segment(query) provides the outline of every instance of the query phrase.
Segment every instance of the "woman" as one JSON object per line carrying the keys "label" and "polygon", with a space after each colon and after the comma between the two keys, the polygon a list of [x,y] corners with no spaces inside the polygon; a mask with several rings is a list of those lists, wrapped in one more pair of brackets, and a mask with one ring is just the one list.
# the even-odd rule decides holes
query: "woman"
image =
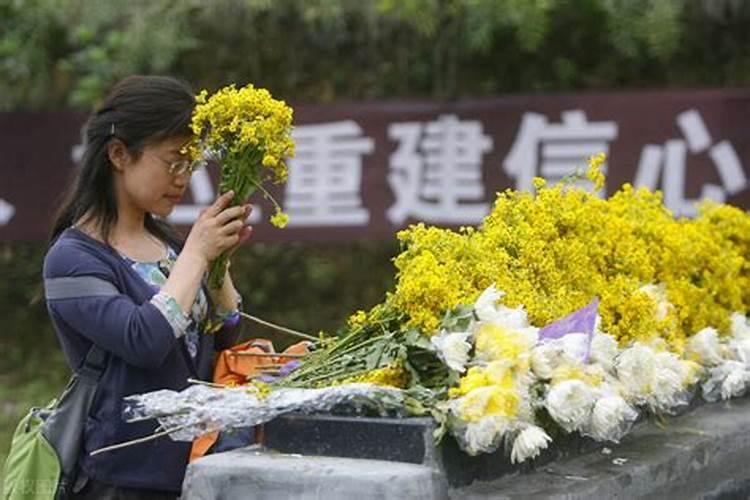
{"label": "woman", "polygon": [[181,152],[191,135],[189,126],[194,105],[193,91],[185,84],[172,78],[136,76],[121,80],[86,124],[84,161],[54,223],[51,246],[44,261],[44,275],[48,309],[71,369],[79,367],[94,344],[105,353],[104,369],[85,428],[84,444],[74,491],[76,498],[174,498],[179,494],[191,445],[164,438],[90,457],[91,450],[151,434],[157,425],[153,422],[125,423],[122,417],[124,396],[162,389],[183,390],[190,377],[210,380],[215,351],[234,344],[233,330],[239,319],[240,300],[228,273],[220,290],[206,290],[204,279],[209,263],[223,251],[232,251],[248,239],[251,229],[244,224],[251,206],[227,208],[233,194],[228,192],[201,213],[183,244],[164,220],[183,196],[195,166]]}

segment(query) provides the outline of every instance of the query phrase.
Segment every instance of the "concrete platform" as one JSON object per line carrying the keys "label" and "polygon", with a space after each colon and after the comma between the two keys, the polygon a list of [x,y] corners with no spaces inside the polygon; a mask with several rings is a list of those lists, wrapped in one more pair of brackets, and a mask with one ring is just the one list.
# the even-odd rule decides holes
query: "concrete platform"
{"label": "concrete platform", "polygon": [[[421,464],[396,461],[283,454],[248,448],[205,457],[189,467],[182,496],[187,500],[265,498],[304,499],[385,499],[389,498],[524,499],[544,498],[561,499],[608,499],[612,498],[681,499],[699,498],[706,499],[750,498],[750,397],[723,403],[700,406],[681,416],[669,418],[661,427],[652,422],[642,422],[618,445],[608,445],[606,449],[585,449],[547,463],[539,462],[488,481],[477,481],[465,486],[449,485],[444,464],[432,454]],[[494,461],[504,459],[496,454]]]}
{"label": "concrete platform", "polygon": [[292,499],[306,500],[323,499],[373,500],[397,498],[420,500],[447,499],[447,488],[439,471],[423,465],[364,459],[307,456],[258,451],[250,447],[203,458],[190,466],[183,487],[182,500],[244,499],[267,500]]}

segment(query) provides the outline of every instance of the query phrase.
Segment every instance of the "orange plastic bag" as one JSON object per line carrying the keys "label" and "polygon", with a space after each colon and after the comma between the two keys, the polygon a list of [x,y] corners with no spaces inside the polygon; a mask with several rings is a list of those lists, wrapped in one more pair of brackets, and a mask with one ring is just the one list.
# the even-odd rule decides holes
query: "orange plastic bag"
{"label": "orange plastic bag", "polygon": [[[237,355],[237,352],[263,354],[275,354],[273,343],[265,339],[253,339],[223,351],[218,355],[214,371],[213,382],[225,385],[240,385],[246,383],[249,378],[261,375],[263,365],[274,364],[281,364],[297,359],[286,355],[300,355],[308,353],[307,342],[300,342],[289,347],[284,352],[274,356],[257,356]],[[205,455],[217,440],[219,435],[218,431],[201,436],[194,440],[190,456],[190,462]]]}

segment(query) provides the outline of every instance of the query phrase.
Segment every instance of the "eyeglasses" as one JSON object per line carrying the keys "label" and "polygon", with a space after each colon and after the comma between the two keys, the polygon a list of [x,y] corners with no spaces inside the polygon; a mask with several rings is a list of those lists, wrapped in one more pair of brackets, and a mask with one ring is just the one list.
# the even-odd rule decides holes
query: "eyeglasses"
{"label": "eyeglasses", "polygon": [[156,155],[155,156],[165,164],[166,163],[169,174],[176,177],[185,174],[191,174],[196,170],[206,165],[206,162],[201,160],[196,161],[188,159],[179,160],[174,162],[170,162]]}

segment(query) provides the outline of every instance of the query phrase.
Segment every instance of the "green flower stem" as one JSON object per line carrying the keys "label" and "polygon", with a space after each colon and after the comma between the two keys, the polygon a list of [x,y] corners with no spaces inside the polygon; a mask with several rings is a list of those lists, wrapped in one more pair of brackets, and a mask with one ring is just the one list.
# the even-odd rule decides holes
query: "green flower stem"
{"label": "green flower stem", "polygon": [[386,339],[389,335],[380,335],[382,336],[372,337],[359,344],[350,347],[342,352],[338,353],[339,356],[343,356],[343,355],[360,349],[361,348],[378,341]]}
{"label": "green flower stem", "polygon": [[282,208],[271,194],[264,188],[260,182],[258,182],[254,179],[249,179],[254,185],[254,187],[261,191],[261,192],[266,199],[272,202],[276,211],[281,213]]}
{"label": "green flower stem", "polygon": [[359,369],[351,372],[351,367],[346,367],[327,374],[323,374],[315,377],[310,378],[304,381],[305,384],[310,384],[324,380],[335,380],[366,373],[370,369]]}
{"label": "green flower stem", "polygon": [[243,312],[239,312],[242,317],[255,322],[262,325],[269,327],[281,332],[294,336],[316,343],[320,340],[319,338],[278,325],[259,318]]}
{"label": "green flower stem", "polygon": [[[228,155],[222,163],[221,172],[220,195],[232,189],[235,194],[229,206],[237,206],[246,200],[260,184],[259,180],[262,157],[262,152],[256,149],[247,148],[241,153]],[[223,284],[229,259],[229,251],[223,253],[211,263],[208,278],[208,286],[213,289],[219,289]]]}
{"label": "green flower stem", "polygon": [[[364,353],[370,352],[372,348],[368,349],[373,344],[385,342],[399,334],[399,330],[392,331],[387,327],[397,316],[389,316],[369,323],[368,328],[359,326],[347,332],[336,342],[326,349],[312,353],[306,358],[304,364],[299,368],[275,383],[278,387],[301,386],[307,386],[313,382],[341,375],[339,378],[351,376],[368,371],[363,371],[358,368]],[[373,328],[381,331],[376,333],[372,332]]]}
{"label": "green flower stem", "polygon": [[[334,374],[351,372],[354,367],[350,365],[351,361],[342,359],[345,355],[358,352],[365,349],[370,344],[380,341],[387,340],[387,336],[380,336],[367,339],[363,342],[354,345],[339,353],[334,357],[328,353],[320,358],[314,360],[313,364],[305,364],[299,369],[294,371],[288,378],[291,384],[297,381],[301,384],[307,384],[324,377]],[[356,356],[355,364],[365,356]],[[339,368],[341,362],[345,365]],[[326,373],[329,369],[334,371]],[[282,382],[280,385],[287,385]]]}

